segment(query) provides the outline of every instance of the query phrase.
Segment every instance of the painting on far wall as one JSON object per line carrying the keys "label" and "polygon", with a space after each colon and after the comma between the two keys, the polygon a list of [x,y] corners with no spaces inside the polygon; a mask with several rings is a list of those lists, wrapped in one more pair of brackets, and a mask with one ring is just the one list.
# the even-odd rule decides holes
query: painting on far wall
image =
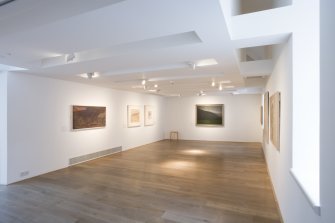
{"label": "painting on far wall", "polygon": [[280,92],[277,92],[271,96],[270,99],[270,137],[271,141],[275,147],[279,150],[280,150]]}
{"label": "painting on far wall", "polygon": [[137,127],[141,126],[141,120],[140,116],[141,114],[140,110],[140,106],[138,106],[128,105],[127,109],[128,117],[127,121],[128,125],[127,124],[128,128],[133,127]]}
{"label": "painting on far wall", "polygon": [[266,92],[264,95],[264,120],[263,137],[265,142],[268,143],[269,143],[269,92]]}
{"label": "painting on far wall", "polygon": [[222,104],[208,104],[206,105],[196,105],[196,125],[199,126],[210,126],[208,127],[214,126],[212,127],[219,126],[223,126],[224,124],[224,105]]}
{"label": "painting on far wall", "polygon": [[106,125],[106,107],[86,106],[79,106],[75,105],[73,106],[72,107],[72,115],[73,127],[72,125],[73,130],[83,129],[98,128],[105,127]]}
{"label": "painting on far wall", "polygon": [[146,126],[150,126],[154,125],[154,114],[153,107],[149,105],[145,105],[144,108],[144,125]]}

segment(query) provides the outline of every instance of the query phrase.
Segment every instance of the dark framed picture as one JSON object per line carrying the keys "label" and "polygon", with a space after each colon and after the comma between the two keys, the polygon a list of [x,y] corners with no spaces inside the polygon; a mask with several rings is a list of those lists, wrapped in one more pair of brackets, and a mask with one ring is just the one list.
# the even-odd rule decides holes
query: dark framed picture
{"label": "dark framed picture", "polygon": [[73,130],[85,129],[96,128],[101,128],[106,126],[106,107],[88,106],[83,106],[73,105],[72,108]]}
{"label": "dark framed picture", "polygon": [[224,105],[222,104],[205,104],[203,105],[196,105],[196,125],[199,126],[206,126],[211,127],[224,126]]}

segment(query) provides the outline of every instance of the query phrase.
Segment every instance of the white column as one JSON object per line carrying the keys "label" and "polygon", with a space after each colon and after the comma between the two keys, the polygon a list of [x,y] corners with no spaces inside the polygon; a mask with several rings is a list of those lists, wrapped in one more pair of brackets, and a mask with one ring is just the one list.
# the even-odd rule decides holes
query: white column
{"label": "white column", "polygon": [[6,185],[7,183],[7,78],[8,73],[6,72],[1,72],[0,70],[0,184],[2,185]]}
{"label": "white column", "polygon": [[334,62],[335,42],[334,44],[335,34],[335,16],[334,11],[335,5],[335,1],[321,0],[321,5],[320,9],[321,20],[320,35],[321,43],[320,50],[321,54],[320,63],[320,71],[321,75],[320,82],[321,91],[320,108],[320,113],[321,117],[320,124],[320,163],[321,197],[321,214],[323,223],[330,223],[334,222],[335,216],[335,195],[334,191],[335,187],[335,180],[334,176],[335,170],[335,148],[334,144],[335,112],[335,86],[334,88],[335,80],[335,76],[334,72],[335,68]]}

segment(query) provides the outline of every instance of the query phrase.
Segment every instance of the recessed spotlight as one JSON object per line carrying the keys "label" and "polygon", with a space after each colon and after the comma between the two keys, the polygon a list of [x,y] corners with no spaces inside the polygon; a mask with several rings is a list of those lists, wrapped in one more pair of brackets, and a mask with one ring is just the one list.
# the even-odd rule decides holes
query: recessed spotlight
{"label": "recessed spotlight", "polygon": [[212,81],[211,86],[214,87],[215,87],[216,84],[215,81]]}
{"label": "recessed spotlight", "polygon": [[100,75],[96,72],[89,72],[87,73],[79,74],[80,77],[87,79],[92,79],[100,77],[98,76]]}
{"label": "recessed spotlight", "polygon": [[221,83],[219,86],[219,90],[222,91],[223,89]]}
{"label": "recessed spotlight", "polygon": [[158,88],[158,85],[156,84],[153,86],[156,88]]}
{"label": "recessed spotlight", "polygon": [[72,54],[66,54],[65,56],[66,62],[70,62],[74,61],[74,60],[76,57],[74,53],[70,53]]}
{"label": "recessed spotlight", "polygon": [[146,80],[142,80],[141,84],[144,85],[146,84]]}

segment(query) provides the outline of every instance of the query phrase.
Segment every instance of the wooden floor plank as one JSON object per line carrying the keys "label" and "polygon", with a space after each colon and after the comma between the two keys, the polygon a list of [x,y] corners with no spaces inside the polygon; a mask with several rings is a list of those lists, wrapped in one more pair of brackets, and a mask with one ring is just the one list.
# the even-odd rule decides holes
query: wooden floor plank
{"label": "wooden floor plank", "polygon": [[0,187],[0,222],[31,222],[35,223],[62,222],[66,223],[83,222],[103,223],[108,222],[132,222],[197,223],[201,222],[222,223],[280,223],[280,217],[275,202],[260,143],[209,142],[201,141],[174,141],[164,140],[127,151],[115,154],[40,176],[5,187]]}

